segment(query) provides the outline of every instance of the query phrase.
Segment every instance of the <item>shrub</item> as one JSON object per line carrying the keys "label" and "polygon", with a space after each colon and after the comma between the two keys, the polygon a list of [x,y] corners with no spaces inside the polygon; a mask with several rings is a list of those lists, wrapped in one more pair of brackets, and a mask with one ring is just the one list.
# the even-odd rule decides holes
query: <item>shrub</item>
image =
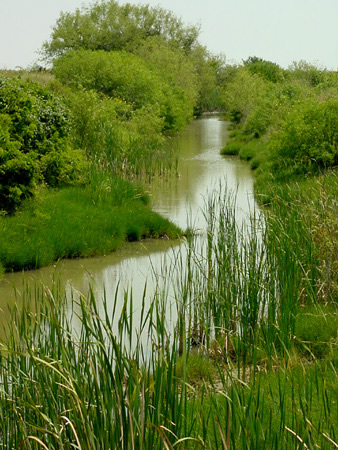
{"label": "shrub", "polygon": [[12,212],[19,206],[24,199],[32,195],[37,184],[43,182],[55,186],[61,184],[73,184],[85,167],[84,155],[79,150],[74,152],[69,145],[71,133],[69,114],[61,99],[53,94],[46,88],[29,82],[23,83],[15,79],[9,79],[0,75],[0,209]]}
{"label": "shrub", "polygon": [[20,204],[22,200],[32,194],[32,190],[37,176],[37,165],[35,159],[35,155],[30,152],[24,153],[20,151],[21,145],[19,141],[11,139],[10,132],[11,119],[9,115],[0,114],[0,208],[9,211],[14,210],[16,206]]}
{"label": "shrub", "polygon": [[70,148],[60,152],[54,151],[50,152],[42,157],[40,162],[41,166],[41,173],[45,182],[46,182],[48,186],[54,187],[61,186],[78,184],[84,181],[84,177],[87,167],[87,163],[84,157],[82,150],[75,150]]}
{"label": "shrub", "polygon": [[54,72],[60,81],[73,87],[82,87],[88,90],[93,90],[106,96],[117,99],[130,105],[130,116],[132,112],[144,108],[151,110],[154,115],[164,119],[163,129],[174,130],[180,129],[192,118],[194,102],[196,95],[192,90],[182,90],[178,83],[169,83],[167,77],[162,74],[140,57],[126,52],[113,52],[81,50],[77,51],[70,51],[65,55],[54,62]]}
{"label": "shrub", "polygon": [[273,163],[272,168],[277,177],[281,177],[318,172],[319,170],[328,168],[337,165],[338,161],[338,150],[337,146],[338,138],[338,100],[331,100],[321,103],[312,100],[300,104],[287,114],[279,130],[272,135],[269,141],[269,146]]}
{"label": "shrub", "polygon": [[225,108],[230,115],[232,121],[236,123],[243,122],[251,112],[258,102],[265,98],[271,88],[271,84],[265,80],[258,74],[253,74],[245,68],[240,68],[231,80],[226,86],[223,95],[223,103]]}
{"label": "shrub", "polygon": [[257,57],[250,57],[244,61],[244,66],[248,68],[251,73],[259,74],[265,79],[272,82],[276,83],[280,82],[284,80],[284,70],[275,63],[268,61],[262,59]]}

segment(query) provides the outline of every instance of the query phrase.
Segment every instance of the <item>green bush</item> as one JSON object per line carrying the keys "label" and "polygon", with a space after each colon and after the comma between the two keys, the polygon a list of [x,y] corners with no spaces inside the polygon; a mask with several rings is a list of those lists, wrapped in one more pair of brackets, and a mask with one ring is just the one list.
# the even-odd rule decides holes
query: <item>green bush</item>
{"label": "green bush", "polygon": [[93,90],[106,96],[117,99],[130,105],[130,116],[132,117],[133,112],[143,108],[151,109],[154,115],[164,120],[162,129],[175,130],[181,129],[192,117],[196,94],[189,89],[183,90],[177,82],[170,83],[167,78],[144,60],[138,56],[125,52],[114,52],[79,50],[77,51],[70,51],[65,55],[54,62],[54,71],[57,77],[61,82],[77,88],[82,87],[88,90]]}
{"label": "green bush", "polygon": [[257,57],[250,57],[244,61],[244,66],[248,68],[251,73],[258,74],[268,81],[275,83],[282,82],[284,79],[284,72],[282,68],[275,63],[268,61],[262,59]]}
{"label": "green bush", "polygon": [[54,186],[75,183],[86,166],[84,155],[79,150],[75,151],[70,148],[70,120],[68,112],[60,98],[54,95],[46,88],[29,82],[23,83],[15,79],[9,79],[0,75],[0,210],[12,212],[20,205],[23,200],[33,194],[35,186],[41,182]]}
{"label": "green bush", "polygon": [[230,116],[231,120],[236,123],[244,122],[248,116],[259,102],[263,100],[268,94],[271,89],[271,83],[265,80],[259,75],[255,73],[251,73],[248,69],[241,67],[236,72],[233,77],[225,86],[223,92],[223,106]]}
{"label": "green bush", "polygon": [[87,163],[84,158],[82,150],[66,149],[60,152],[54,151],[48,153],[42,157],[40,163],[41,173],[46,184],[51,187],[65,186],[70,185],[78,184],[85,181],[84,177],[87,167]]}
{"label": "green bush", "polygon": [[31,152],[24,153],[20,151],[21,145],[19,141],[11,139],[11,125],[12,121],[9,115],[5,114],[0,114],[0,210],[12,211],[16,206],[20,204],[22,200],[32,194],[32,190],[37,176],[37,164],[35,160],[35,154]]}
{"label": "green bush", "polygon": [[269,146],[273,162],[272,169],[277,177],[281,178],[309,173],[314,173],[327,168],[337,165],[338,161],[338,149],[337,145],[338,141],[338,100],[330,100],[326,102],[320,103],[316,101],[309,101],[300,104],[287,114],[279,129],[271,137],[269,141]]}

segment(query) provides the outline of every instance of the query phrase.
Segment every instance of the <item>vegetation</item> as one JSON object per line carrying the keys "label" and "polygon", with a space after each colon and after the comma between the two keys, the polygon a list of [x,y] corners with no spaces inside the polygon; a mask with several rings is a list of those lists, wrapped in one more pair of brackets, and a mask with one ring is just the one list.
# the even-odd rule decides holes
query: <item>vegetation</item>
{"label": "vegetation", "polygon": [[85,49],[90,50],[118,51],[123,50],[132,52],[146,40],[153,37],[159,37],[171,46],[180,48],[188,52],[197,44],[199,29],[193,26],[186,26],[174,14],[159,7],[154,8],[147,6],[126,4],[120,5],[114,0],[104,0],[78,9],[73,13],[62,13],[53,29],[51,38],[49,42],[44,43],[43,52],[46,58],[54,58],[64,54],[71,50]]}
{"label": "vegetation", "polygon": [[[336,204],[338,149],[338,96],[337,91],[338,82],[337,73],[319,69],[303,62],[294,65],[287,70],[283,70],[274,64],[257,58],[250,58],[242,66],[228,69],[230,79],[223,89],[223,99],[225,108],[235,124],[231,139],[221,152],[226,155],[238,155],[242,158],[248,160],[256,175],[256,194],[261,203],[268,205],[277,213],[281,211],[281,220],[285,221],[299,209],[299,220],[308,224],[313,244],[313,251],[318,259],[314,267],[320,267],[324,298],[328,295],[332,298],[337,295],[338,277],[337,256],[338,248]],[[285,202],[289,206],[286,208],[279,206]]]}
{"label": "vegetation", "polygon": [[0,80],[0,197],[1,209],[13,212],[25,198],[32,196],[35,185],[43,183],[52,187],[75,184],[84,182],[81,176],[86,164],[85,157],[82,151],[72,148],[70,137],[70,121],[62,102],[48,90],[40,86],[30,83],[24,84],[14,79],[7,79],[1,75]]}
{"label": "vegetation", "polygon": [[[215,193],[209,200],[205,213],[208,218],[208,236],[201,246],[199,240],[192,237],[187,241],[187,252],[177,253],[172,265],[165,268],[154,295],[150,297],[145,288],[141,301],[140,324],[133,321],[136,293],[117,294],[112,304],[105,299],[99,305],[91,291],[87,297],[72,295],[72,313],[57,285],[50,291],[36,289],[31,298],[26,289],[26,306],[21,313],[14,307],[6,338],[1,345],[0,360],[1,387],[0,392],[0,441],[5,448],[27,445],[54,448],[73,446],[81,448],[197,448],[292,448],[296,446],[328,449],[337,445],[336,373],[334,367],[337,356],[337,311],[320,303],[320,288],[316,284],[316,272],[308,271],[306,264],[311,262],[311,240],[302,227],[285,225],[277,216],[255,217],[247,231],[236,225],[236,208],[233,196]],[[174,292],[167,291],[168,280],[174,280]],[[81,321],[77,324],[72,321],[74,313]]]}
{"label": "vegetation", "polygon": [[236,199],[224,186],[210,196],[204,212],[208,226],[205,238],[188,235],[185,248],[181,247],[159,275],[154,295],[144,291],[140,299],[140,323],[134,323],[135,292],[116,293],[115,300],[96,299],[91,289],[87,296],[74,292],[69,297],[55,284],[51,290],[37,286],[33,293],[25,289],[22,312],[14,305],[5,340],[0,341],[0,446],[4,448],[202,448],[337,448],[337,253],[338,243],[336,202],[337,182],[337,74],[300,62],[285,70],[271,62],[253,56],[238,66],[226,66],[222,58],[211,55],[198,42],[198,28],[185,25],[166,10],[104,0],[60,16],[42,53],[52,65],[51,72],[0,76],[0,271],[40,267],[61,258],[103,254],[118,248],[125,241],[157,236],[177,237],[181,231],[149,209],[147,196],[136,181],[172,171],[172,159],[165,146],[165,133],[178,131],[201,111],[222,108],[233,123],[232,137],[222,153],[247,159],[256,174],[256,195],[266,207],[262,214],[254,210],[248,226],[236,223]]}
{"label": "vegetation", "polygon": [[[133,203],[133,213],[128,212],[134,232],[126,231],[124,203],[119,200],[124,197],[120,179],[132,181],[136,178],[150,178],[156,173],[169,173],[173,166],[172,156],[165,145],[165,132],[174,132],[183,128],[206,105],[212,105],[212,86],[216,86],[216,68],[221,64],[197,42],[198,31],[196,27],[186,26],[171,13],[158,8],[127,5],[119,6],[116,1],[96,2],[71,14],[61,14],[49,42],[44,44],[43,54],[53,65],[51,72],[19,73],[19,81],[12,72],[0,76],[0,207],[1,213],[0,224],[4,238],[0,253],[0,262],[6,270],[38,267],[61,257],[81,256],[109,251],[120,245],[121,236],[127,239],[160,234],[176,235],[178,230],[165,225],[138,202]],[[116,178],[109,202],[92,205],[92,197],[87,193],[98,190],[96,174],[101,171],[110,190],[112,176]],[[101,219],[104,213],[107,231],[96,240],[97,231],[88,236]],[[83,231],[69,245],[67,237],[64,244],[60,236],[72,236],[68,228],[80,226]],[[48,205],[53,203],[59,208],[52,211]],[[71,220],[66,214],[77,211]],[[152,225],[155,220],[160,224],[158,229]],[[145,220],[145,212],[154,219]],[[57,214],[63,215],[64,219],[57,220]],[[116,222],[116,216],[120,216],[120,226]],[[25,246],[20,258],[19,248]],[[63,192],[54,189],[66,188]],[[36,195],[36,200],[28,200]]]}
{"label": "vegetation", "polygon": [[142,190],[121,179],[101,173],[91,174],[91,182],[84,187],[77,187],[65,188],[57,191],[43,190],[35,200],[26,204],[16,215],[3,217],[0,222],[0,233],[7,238],[0,241],[0,261],[6,271],[38,268],[50,264],[54,261],[64,258],[85,257],[110,253],[120,247],[126,241],[136,241],[146,237],[156,237],[165,236],[176,239],[180,234],[180,230],[169,222],[150,210],[146,204],[149,200]]}

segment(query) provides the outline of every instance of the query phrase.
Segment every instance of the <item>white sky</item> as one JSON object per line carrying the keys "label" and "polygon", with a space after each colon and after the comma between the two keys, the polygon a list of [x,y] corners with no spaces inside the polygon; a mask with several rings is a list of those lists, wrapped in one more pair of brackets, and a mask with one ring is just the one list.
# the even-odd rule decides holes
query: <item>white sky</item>
{"label": "white sky", "polygon": [[[128,0],[134,4],[149,4],[153,6],[159,5],[174,12],[188,24],[200,23],[202,30],[200,41],[214,53],[224,53],[229,62],[240,62],[250,56],[257,56],[278,63],[285,68],[294,61],[304,60],[332,69],[338,69],[338,0],[160,0]],[[20,66],[25,68],[38,60],[36,52],[49,37],[60,11],[73,11],[84,3],[90,3],[82,0],[0,0],[0,68],[13,68]]]}

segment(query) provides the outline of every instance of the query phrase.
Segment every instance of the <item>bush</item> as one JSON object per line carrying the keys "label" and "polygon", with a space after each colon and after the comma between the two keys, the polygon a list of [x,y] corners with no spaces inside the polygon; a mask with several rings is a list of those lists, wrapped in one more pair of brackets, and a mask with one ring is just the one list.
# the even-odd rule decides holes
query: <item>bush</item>
{"label": "bush", "polygon": [[274,83],[282,82],[284,79],[284,70],[275,63],[268,61],[262,59],[257,57],[250,57],[244,61],[244,66],[247,67],[250,72],[254,74],[258,74],[264,78],[265,80],[270,81]]}
{"label": "bush", "polygon": [[269,146],[273,163],[272,168],[277,177],[280,178],[309,173],[314,173],[320,170],[335,166],[338,162],[338,150],[337,146],[338,138],[338,100],[331,100],[321,103],[311,100],[300,104],[287,114],[279,130],[272,135],[269,141]]}
{"label": "bush", "polygon": [[137,56],[126,52],[113,52],[81,50],[77,51],[70,51],[65,55],[54,62],[54,71],[57,77],[61,82],[77,88],[82,87],[88,90],[93,90],[106,96],[117,99],[130,105],[131,109],[130,116],[135,111],[145,108],[156,116],[164,119],[163,129],[177,130],[183,127],[192,117],[194,102],[194,95],[181,89],[177,83],[170,84],[167,79],[154,68],[147,64],[144,60]]}
{"label": "bush", "polygon": [[22,202],[22,200],[32,194],[32,190],[37,176],[37,164],[35,160],[35,154],[31,152],[24,153],[20,152],[21,144],[19,141],[11,139],[10,133],[11,119],[9,115],[0,114],[0,209],[11,211]]}
{"label": "bush", "polygon": [[41,166],[41,173],[46,184],[51,187],[54,187],[78,184],[85,181],[84,177],[87,167],[87,163],[84,157],[82,150],[75,150],[70,148],[60,152],[54,151],[50,152],[42,157],[40,162]]}
{"label": "bush", "polygon": [[42,182],[55,186],[61,184],[73,184],[85,167],[84,155],[79,151],[74,152],[69,145],[71,132],[69,115],[61,99],[54,95],[46,88],[29,82],[23,83],[17,80],[0,76],[0,209],[12,212],[19,206],[24,199],[32,195],[37,184]]}
{"label": "bush", "polygon": [[265,80],[258,74],[252,74],[247,68],[239,68],[229,83],[226,84],[223,94],[223,102],[225,110],[229,113],[232,121],[236,123],[244,122],[248,116],[257,104],[259,102],[267,96],[271,88],[271,84]]}

